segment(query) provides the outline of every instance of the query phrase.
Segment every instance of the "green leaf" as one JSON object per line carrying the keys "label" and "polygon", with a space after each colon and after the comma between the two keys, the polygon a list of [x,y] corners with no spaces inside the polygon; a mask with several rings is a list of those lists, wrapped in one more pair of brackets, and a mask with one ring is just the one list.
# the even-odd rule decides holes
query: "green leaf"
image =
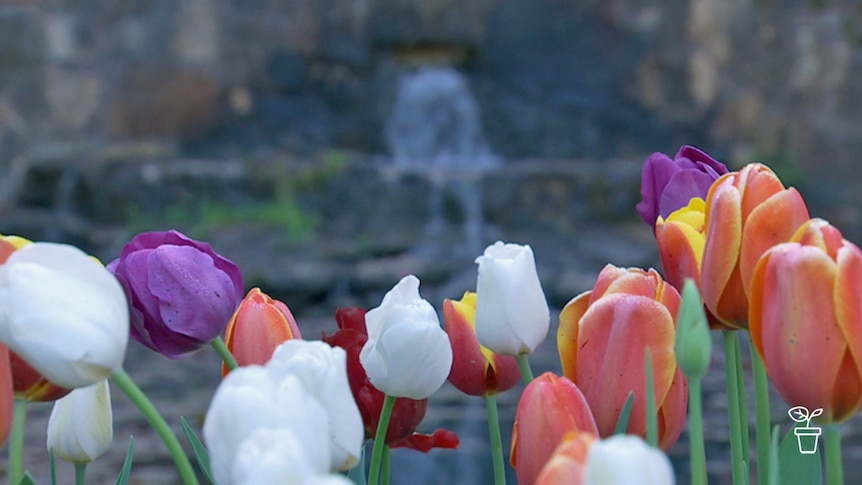
{"label": "green leaf", "polygon": [[633,405],[634,396],[634,392],[630,391],[622,409],[615,428],[614,434],[625,434],[628,426]]}
{"label": "green leaf", "polygon": [[[805,423],[799,423],[788,432],[783,439],[778,449],[778,464],[779,478],[777,482],[783,485],[805,485],[815,483],[822,483],[822,473],[820,449],[822,437],[818,436],[816,452],[812,454],[804,454],[800,452],[799,441],[794,431],[799,428],[805,428]],[[813,437],[806,435],[803,439],[812,441],[803,442],[803,446],[808,445],[813,445]]]}
{"label": "green leaf", "polygon": [[24,476],[21,481],[19,485],[36,485],[36,481],[35,480],[29,471],[28,470],[24,472]]}
{"label": "green leaf", "polygon": [[181,425],[186,438],[189,442],[191,446],[196,459],[199,466],[206,479],[211,483],[215,483],[212,477],[209,456],[207,449],[195,433],[184,417],[181,417]]}
{"label": "green leaf", "polygon": [[768,481],[768,485],[779,485],[779,446],[779,426],[774,426],[772,431],[770,443],[769,454]]}
{"label": "green leaf", "polygon": [[128,485],[131,471],[134,453],[134,437],[130,435],[129,445],[126,457],[116,481],[116,485]]}

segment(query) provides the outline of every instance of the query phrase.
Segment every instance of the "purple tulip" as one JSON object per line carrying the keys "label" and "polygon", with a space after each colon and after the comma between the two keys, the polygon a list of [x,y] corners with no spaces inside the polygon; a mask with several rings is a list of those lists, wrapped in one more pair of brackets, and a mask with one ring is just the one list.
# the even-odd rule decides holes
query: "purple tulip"
{"label": "purple tulip", "polygon": [[645,161],[642,171],[641,193],[642,201],[636,207],[638,212],[645,221],[654,227],[659,216],[666,218],[673,212],[687,205],[693,197],[705,198],[713,182],[728,171],[727,167],[696,147],[686,145],[681,147],[673,160],[663,153],[655,152]]}
{"label": "purple tulip", "polygon": [[243,297],[243,284],[240,270],[234,263],[216,253],[209,244],[193,240],[175,230],[165,232],[150,232],[138,234],[123,249],[120,257],[109,264],[106,268],[115,275],[125,290],[129,302],[132,339],[170,358],[176,358],[193,351],[215,339],[224,329]]}

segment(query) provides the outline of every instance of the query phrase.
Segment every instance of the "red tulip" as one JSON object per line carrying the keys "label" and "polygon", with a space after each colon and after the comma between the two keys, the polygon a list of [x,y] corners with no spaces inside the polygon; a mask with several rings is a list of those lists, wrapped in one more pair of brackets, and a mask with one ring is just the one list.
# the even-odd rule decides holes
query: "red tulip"
{"label": "red tulip", "polygon": [[597,437],[598,433],[595,421],[584,396],[575,384],[570,379],[547,372],[532,381],[525,387],[518,404],[514,423],[510,461],[515,470],[520,484],[525,485],[533,484],[557,447],[565,438],[581,434]]}
{"label": "red tulip", "polygon": [[475,325],[476,293],[467,292],[460,301],[444,300],[443,309],[445,327],[453,350],[453,364],[448,379],[457,388],[468,395],[481,396],[503,392],[515,386],[521,378],[520,368],[515,357],[495,353],[480,344],[476,336]]}
{"label": "red tulip", "polygon": [[820,219],[812,219],[800,227],[788,243],[779,244],[765,253],[755,268],[752,280],[749,325],[752,341],[762,358],[771,380],[786,402],[792,406],[804,406],[810,410],[823,408],[822,421],[827,423],[840,422],[850,418],[862,408],[862,252],[857,246],[843,238],[839,230]]}
{"label": "red tulip", "polygon": [[[324,334],[322,338],[329,345],[344,348],[347,354],[347,370],[350,387],[360,411],[368,438],[374,439],[385,396],[383,392],[373,386],[359,360],[359,354],[368,338],[365,323],[365,315],[368,310],[357,308],[338,308],[335,317],[339,330],[330,336]],[[432,448],[456,448],[459,443],[457,434],[440,428],[430,435],[415,433],[416,428],[424,418],[427,408],[427,399],[417,400],[406,398],[396,398],[386,435],[385,443],[393,448],[404,447],[428,453]]]}
{"label": "red tulip", "polygon": [[676,318],[680,302],[680,293],[662,279],[655,270],[625,269],[607,265],[601,272],[592,291],[585,292],[570,301],[561,312],[558,334],[558,346],[564,374],[579,386],[593,412],[600,435],[604,437],[612,436],[629,392],[635,395],[627,432],[644,437],[646,433],[645,355],[649,349],[653,366],[654,388],[660,447],[667,450],[676,442],[685,423],[687,400],[687,382],[677,364],[674,350]]}
{"label": "red tulip", "polygon": [[[264,365],[272,356],[276,348],[286,340],[302,338],[294,316],[283,302],[274,300],[258,288],[253,288],[247,294],[228,323],[225,332],[225,343],[240,366],[253,365]],[[224,363],[221,368],[224,376],[230,371]]]}
{"label": "red tulip", "polygon": [[751,277],[760,256],[774,245],[788,241],[799,226],[809,219],[808,210],[800,194],[793,188],[787,189],[769,168],[761,164],[749,164],[739,171],[724,175],[713,184],[706,199],[706,239],[700,277],[700,286],[706,306],[725,325],[731,328],[747,328],[748,300]]}

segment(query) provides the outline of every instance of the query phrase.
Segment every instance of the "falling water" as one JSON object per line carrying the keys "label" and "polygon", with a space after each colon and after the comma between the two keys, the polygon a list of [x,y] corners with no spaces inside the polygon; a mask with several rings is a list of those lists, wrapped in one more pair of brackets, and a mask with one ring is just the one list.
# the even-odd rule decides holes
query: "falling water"
{"label": "falling water", "polygon": [[440,235],[446,225],[443,208],[443,196],[446,189],[453,191],[464,214],[462,249],[469,254],[479,254],[482,246],[482,228],[481,179],[484,173],[499,167],[500,161],[491,151],[483,135],[478,106],[463,75],[451,67],[426,67],[401,76],[393,109],[385,128],[385,137],[392,156],[392,168],[397,176],[407,173],[418,174],[428,177],[431,187],[429,204],[431,216],[426,227],[426,239],[431,240]]}

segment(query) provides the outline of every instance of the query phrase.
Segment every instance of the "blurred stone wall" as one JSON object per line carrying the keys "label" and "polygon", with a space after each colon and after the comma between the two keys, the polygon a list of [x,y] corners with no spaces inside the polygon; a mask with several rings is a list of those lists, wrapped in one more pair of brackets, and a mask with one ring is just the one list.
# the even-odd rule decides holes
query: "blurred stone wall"
{"label": "blurred stone wall", "polygon": [[[428,193],[439,189],[439,180],[414,176],[398,187],[384,169],[388,149],[383,132],[401,75],[427,65],[453,66],[465,76],[480,109],[485,140],[504,166],[482,182],[481,210],[487,237],[559,239],[561,248],[586,228],[614,223],[637,224],[638,163],[653,151],[675,152],[680,144],[694,143],[734,166],[759,159],[768,163],[790,184],[799,185],[816,214],[829,217],[857,242],[862,238],[862,200],[856,187],[862,180],[857,160],[862,136],[862,15],[854,1],[706,0],[599,1],[549,0],[170,0],[114,1],[4,0],[0,8],[0,231],[78,243],[98,254],[113,255],[134,217],[169,222],[178,205],[198,205],[187,218],[200,217],[202,200],[235,206],[289,200],[289,208],[325,221],[312,235],[319,239],[334,232],[373,255],[393,255],[416,246],[427,233]],[[442,188],[445,218],[456,226],[465,216],[454,188]],[[648,255],[631,258],[631,264],[652,262]]]}

